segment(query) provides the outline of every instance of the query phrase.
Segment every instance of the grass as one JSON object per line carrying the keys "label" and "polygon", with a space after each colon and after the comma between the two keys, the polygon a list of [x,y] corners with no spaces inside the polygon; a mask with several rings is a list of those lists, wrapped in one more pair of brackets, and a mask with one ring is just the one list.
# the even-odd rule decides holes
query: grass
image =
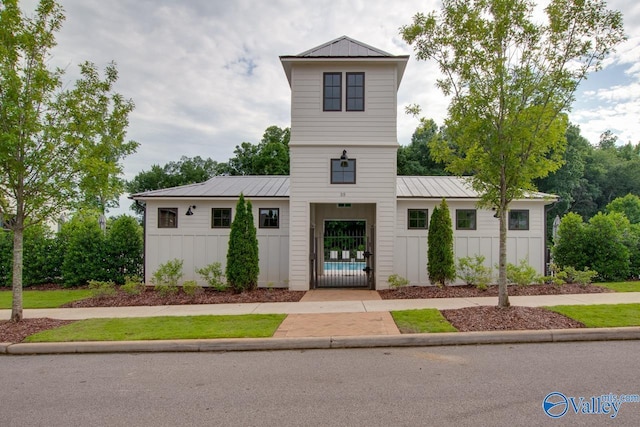
{"label": "grass", "polygon": [[449,332],[458,332],[442,315],[437,309],[419,309],[417,310],[412,310],[392,311],[391,314],[397,326],[402,333],[426,333]]}
{"label": "grass", "polygon": [[[37,291],[23,290],[23,308],[27,309],[48,308],[56,308],[73,301],[87,298],[91,296],[91,291],[85,289],[75,290],[57,290]],[[0,309],[10,309],[12,304],[12,291],[2,291],[0,294]]]}
{"label": "grass", "polygon": [[287,315],[281,314],[273,314],[265,315],[252,314],[248,315],[238,315],[167,317],[100,319],[91,319],[80,321],[61,327],[34,334],[26,338],[25,342],[51,342],[152,340],[187,339],[234,338],[246,338],[271,337]]}
{"label": "grass", "polygon": [[613,304],[591,305],[572,305],[545,307],[547,309],[559,313],[583,323],[587,327],[593,328],[608,327],[617,327],[640,326],[640,304],[636,303],[632,304]]}
{"label": "grass", "polygon": [[619,282],[597,283],[593,283],[595,285],[607,288],[613,290],[617,292],[640,292],[640,281],[635,281],[631,282]]}

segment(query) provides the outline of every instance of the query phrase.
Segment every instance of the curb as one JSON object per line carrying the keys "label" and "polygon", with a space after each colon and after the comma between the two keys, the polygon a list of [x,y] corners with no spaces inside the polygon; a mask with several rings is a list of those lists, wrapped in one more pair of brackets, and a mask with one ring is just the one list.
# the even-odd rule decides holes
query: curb
{"label": "curb", "polygon": [[40,354],[126,353],[135,352],[203,352],[254,351],[320,349],[372,348],[381,347],[406,347],[530,343],[623,340],[640,340],[640,327],[623,327],[618,328],[568,329],[513,331],[495,331],[369,336],[348,336],[292,338],[249,338],[186,340],[92,342],[34,343],[0,343],[0,354],[17,355]]}

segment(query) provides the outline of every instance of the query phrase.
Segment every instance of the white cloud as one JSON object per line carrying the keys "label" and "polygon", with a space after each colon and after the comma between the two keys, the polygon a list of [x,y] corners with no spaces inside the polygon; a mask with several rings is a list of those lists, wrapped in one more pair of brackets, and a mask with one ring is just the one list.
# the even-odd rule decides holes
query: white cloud
{"label": "white cloud", "polygon": [[[129,137],[141,143],[139,151],[125,160],[126,178],[131,178],[155,163],[161,164],[178,159],[181,155],[210,157],[224,162],[232,155],[234,147],[244,141],[257,142],[269,125],[290,126],[290,89],[279,61],[279,55],[294,55],[345,34],[393,54],[413,54],[412,48],[404,43],[398,33],[399,27],[408,24],[415,12],[428,12],[440,6],[438,0],[413,1],[353,0],[330,1],[280,0],[183,0],[62,0],[67,18],[60,33],[52,64],[67,67],[69,80],[77,75],[76,64],[87,59],[102,67],[113,59],[117,64],[121,75],[116,90],[135,101],[136,109],[130,118]],[[581,95],[597,103],[578,106],[571,117],[589,138],[615,126],[616,132],[635,141],[640,140],[640,116],[637,105],[640,70],[638,63],[640,39],[640,4],[626,0],[610,0],[609,7],[623,11],[629,40],[622,45],[609,63],[626,68],[628,81],[606,81],[607,69],[600,73],[604,76],[599,87],[590,88]],[[435,64],[416,61],[412,55],[398,94],[398,137],[401,144],[408,144],[418,121],[404,114],[404,105],[416,103],[422,106],[423,114],[442,125],[448,103],[434,83],[440,74]],[[28,0],[22,4],[28,10],[33,10],[36,0]]]}

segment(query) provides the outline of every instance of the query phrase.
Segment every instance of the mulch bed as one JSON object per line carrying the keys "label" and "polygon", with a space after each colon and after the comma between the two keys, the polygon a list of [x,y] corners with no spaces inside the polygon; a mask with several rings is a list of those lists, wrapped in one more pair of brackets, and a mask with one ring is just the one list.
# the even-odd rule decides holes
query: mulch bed
{"label": "mulch bed", "polygon": [[[451,310],[442,310],[443,316],[460,331],[515,330],[573,328],[585,327],[581,323],[556,313],[539,308],[519,307],[514,306],[504,309],[493,306],[480,306]],[[150,288],[138,296],[129,295],[119,289],[116,296],[104,298],[90,298],[70,303],[64,307],[112,307],[199,304],[274,302],[295,302],[300,300],[305,293],[304,291],[290,291],[286,289],[258,289],[254,291],[237,294],[230,292],[219,292],[207,289],[194,296],[185,295],[182,291],[163,298]],[[497,286],[492,286],[484,292],[471,286],[448,286],[443,288],[433,287],[406,287],[395,290],[382,290],[378,292],[383,299],[448,298],[460,298],[498,295]],[[0,342],[18,343],[28,336],[37,332],[72,323],[74,321],[44,318],[25,319],[18,323],[7,321],[0,321]],[[614,292],[608,289],[594,285],[584,286],[566,284],[559,287],[551,285],[510,286],[507,293],[511,296],[522,295],[547,295]],[[59,285],[47,284],[29,288],[33,290],[45,290],[63,289]]]}
{"label": "mulch bed", "polygon": [[[462,285],[440,287],[432,286],[425,287],[409,286],[396,289],[382,290],[378,291],[382,299],[415,299],[438,298],[456,298],[485,297],[498,296],[498,285],[489,286],[487,290],[479,290],[474,286]],[[512,285],[508,286],[508,296],[515,296],[551,295],[568,294],[599,293],[607,293],[615,291],[606,288],[591,284],[592,285],[583,286],[575,284],[566,284],[559,286],[548,284],[543,284],[539,285],[534,285],[522,286]]]}

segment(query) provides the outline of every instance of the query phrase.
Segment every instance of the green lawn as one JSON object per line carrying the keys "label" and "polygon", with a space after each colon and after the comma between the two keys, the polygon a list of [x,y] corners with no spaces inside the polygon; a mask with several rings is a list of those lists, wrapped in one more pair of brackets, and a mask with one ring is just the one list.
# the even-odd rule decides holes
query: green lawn
{"label": "green lawn", "polygon": [[[44,308],[56,308],[69,302],[86,298],[91,297],[91,291],[86,289],[74,290],[57,290],[37,291],[23,290],[23,308],[27,309]],[[0,309],[10,309],[12,302],[12,291],[0,291]]]}
{"label": "green lawn", "polygon": [[598,283],[594,283],[594,285],[605,287],[613,290],[617,292],[640,292],[640,281],[636,281],[632,282],[618,282]]}
{"label": "green lawn", "polygon": [[423,333],[446,332],[458,332],[442,315],[437,309],[419,309],[417,310],[412,310],[392,311],[391,314],[397,326],[402,333]]}
{"label": "green lawn", "polygon": [[52,342],[150,340],[181,339],[241,338],[271,337],[287,315],[281,314],[264,315],[252,314],[250,315],[192,316],[180,317],[121,318],[117,319],[91,319],[79,321],[62,327],[37,333],[26,338],[25,342]]}
{"label": "green lawn", "polygon": [[635,303],[633,304],[612,304],[590,305],[572,305],[544,307],[549,310],[554,311],[581,322],[590,328],[640,326],[640,304]]}

